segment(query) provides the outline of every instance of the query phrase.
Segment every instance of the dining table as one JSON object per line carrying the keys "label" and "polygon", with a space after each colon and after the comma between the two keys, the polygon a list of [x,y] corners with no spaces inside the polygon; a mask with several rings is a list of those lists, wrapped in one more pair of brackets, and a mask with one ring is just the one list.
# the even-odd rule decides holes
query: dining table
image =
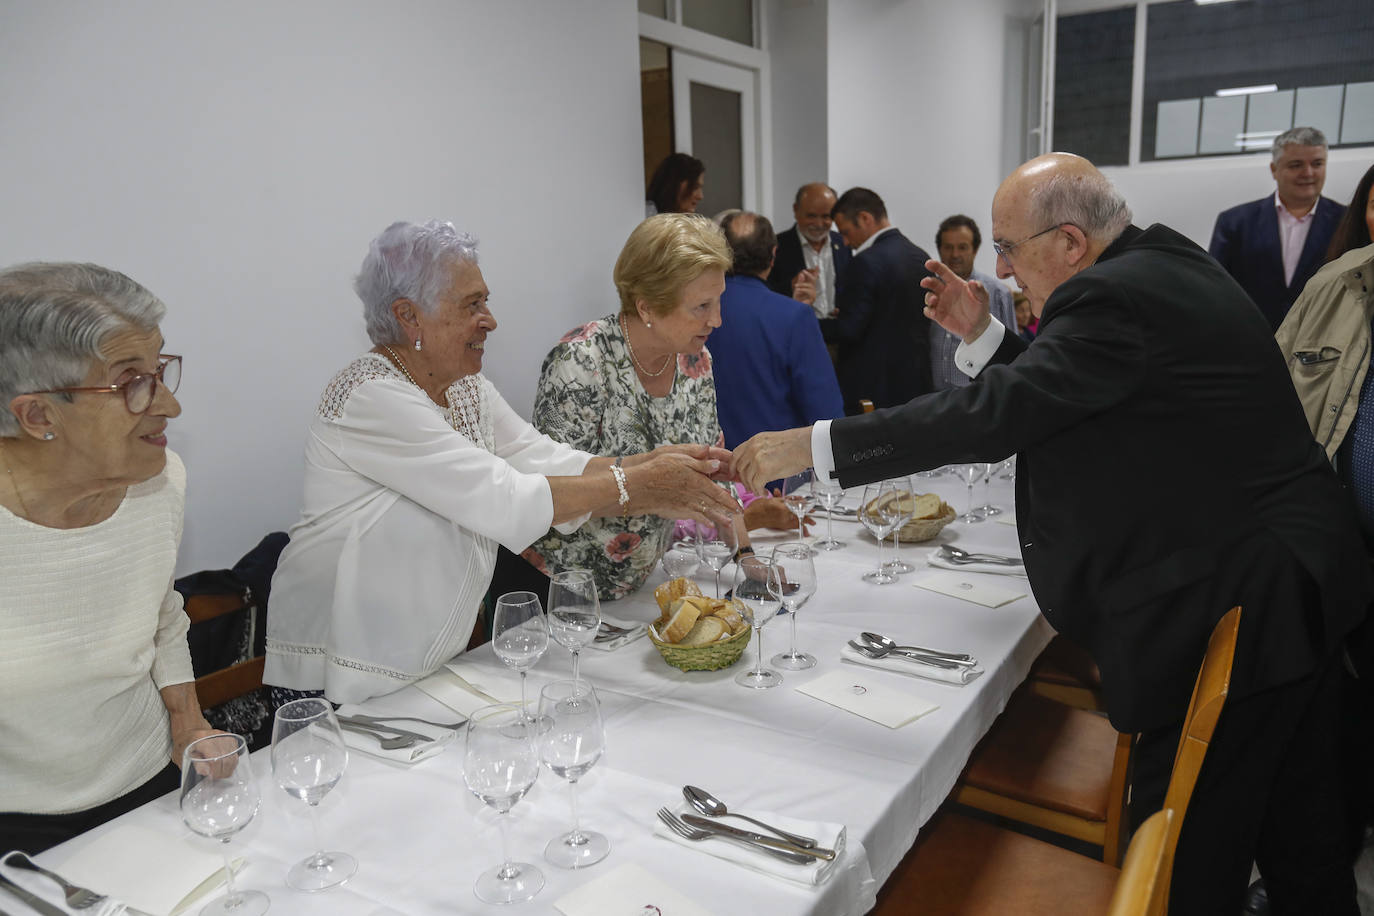
{"label": "dining table", "polygon": [[[275,786],[267,747],[250,758],[263,798],[257,818],[230,843],[230,854],[245,859],[237,882],[269,894],[272,913],[376,916],[469,913],[556,914],[571,894],[602,878],[613,896],[615,874],[644,872],[706,913],[847,916],[869,912],[880,889],[954,786],[969,757],[1052,636],[1023,575],[935,569],[927,558],[945,543],[973,552],[1019,556],[1012,483],[997,475],[976,494],[1003,508],[1002,514],[974,524],[955,520],[929,541],[884,548],[916,568],[890,584],[875,586],[861,577],[877,563],[878,543],[850,514],[834,516],[833,531],[847,546],[815,553],[817,590],[796,614],[796,644],[818,660],[808,671],[779,670],[783,683],[769,690],[748,689],[734,678],[757,658],[756,630],[739,662],[719,671],[682,671],[668,665],[648,637],[609,650],[583,649],[579,671],[600,696],[606,753],[578,783],[579,824],[609,838],[610,854],[590,867],[567,871],[543,860],[544,846],[572,825],[568,783],[546,769],[507,817],[513,858],[539,866],[547,883],[532,901],[497,908],[474,897],[474,880],[502,859],[497,817],[464,784],[464,735],[460,729],[441,752],[408,766],[353,752],[343,778],[317,809],[323,845],[354,855],[360,866],[347,884],[318,893],[295,892],[284,883],[288,868],[315,849],[307,807]],[[843,828],[842,848],[825,881],[813,886],[744,868],[734,844],[714,839],[691,845],[665,839],[655,812],[682,805],[684,785],[702,786],[740,813]],[[866,630],[912,644],[975,656],[982,674],[964,685],[844,661],[841,650]],[[58,872],[105,833],[135,825],[217,854],[218,845],[183,827],[175,791],[35,858]],[[894,693],[924,715],[891,728],[801,691],[823,679]],[[363,712],[455,722],[460,714],[414,684],[360,705]],[[660,568],[637,593],[601,604],[603,613],[620,621],[652,622],[660,613],[651,591],[667,578]],[[571,654],[553,641],[527,677],[532,701],[550,680],[570,678]],[[1016,595],[994,608],[924,586],[951,579]],[[914,491],[936,493],[962,513],[970,494],[948,474],[912,479]],[[488,643],[456,658],[461,671],[513,678]],[[780,614],[762,630],[764,659],[789,647],[791,620]],[[674,911],[637,897],[603,909],[608,916]],[[763,556],[789,536],[779,532],[754,532],[754,550]],[[703,566],[695,577],[705,595],[714,594],[713,574]],[[809,541],[826,535],[825,512],[815,511]],[[861,487],[847,492],[841,506],[852,512],[863,499]],[[0,895],[0,909],[25,914],[23,907]],[[399,608],[377,608],[379,614],[404,614]],[[919,898],[904,911],[922,913]]]}

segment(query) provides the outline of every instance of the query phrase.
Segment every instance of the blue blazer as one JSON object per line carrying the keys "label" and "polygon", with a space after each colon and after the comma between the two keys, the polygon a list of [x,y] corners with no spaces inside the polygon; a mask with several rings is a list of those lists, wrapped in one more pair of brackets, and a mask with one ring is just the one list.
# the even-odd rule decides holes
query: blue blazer
{"label": "blue blazer", "polygon": [[[791,281],[806,266],[801,247],[804,242],[795,226],[779,234],[777,238],[777,250],[774,265],[767,279],[767,286],[775,292],[790,297],[792,290]],[[831,230],[829,234],[835,269],[837,292],[845,268],[851,260],[852,252],[837,232]]]}
{"label": "blue blazer", "polygon": [[1272,329],[1276,330],[1302,289],[1324,262],[1327,248],[1345,209],[1341,204],[1324,197],[1319,202],[1291,284],[1285,284],[1276,210],[1273,195],[1223,211],[1217,218],[1208,251],[1241,286],[1269,320]]}
{"label": "blue blazer", "polygon": [[721,299],[722,325],[711,333],[708,342],[717,394],[718,417],[727,448],[735,448],[759,431],[790,429],[843,415],[839,386],[815,316],[808,305],[770,291],[761,278],[744,275],[730,275]]}

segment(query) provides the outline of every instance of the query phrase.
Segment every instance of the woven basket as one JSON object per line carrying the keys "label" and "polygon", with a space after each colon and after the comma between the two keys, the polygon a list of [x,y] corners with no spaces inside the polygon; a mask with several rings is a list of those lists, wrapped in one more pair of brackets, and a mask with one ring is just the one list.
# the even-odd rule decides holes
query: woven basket
{"label": "woven basket", "polygon": [[900,531],[900,540],[904,543],[914,543],[929,540],[937,536],[942,529],[957,517],[956,511],[948,504],[942,501],[940,514],[934,518],[918,519],[913,519],[904,524]]}
{"label": "woven basket", "polygon": [[734,664],[741,656],[750,639],[751,630],[748,626],[728,639],[697,647],[685,647],[661,641],[650,627],[648,631],[648,637],[668,664],[684,671],[697,670],[718,670]]}

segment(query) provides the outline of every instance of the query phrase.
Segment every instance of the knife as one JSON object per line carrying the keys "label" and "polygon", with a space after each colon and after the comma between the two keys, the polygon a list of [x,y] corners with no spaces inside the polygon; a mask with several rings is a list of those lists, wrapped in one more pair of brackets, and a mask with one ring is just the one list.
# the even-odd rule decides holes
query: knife
{"label": "knife", "polygon": [[823,848],[803,848],[775,838],[722,824],[713,820],[690,814],[679,814],[680,818],[691,826],[717,833],[749,841],[758,845],[795,854],[803,854],[820,860],[831,861],[837,856],[834,850]]}
{"label": "knife", "polygon": [[68,916],[67,912],[33,894],[17,884],[0,872],[0,886],[24,902],[35,911],[43,916]]}

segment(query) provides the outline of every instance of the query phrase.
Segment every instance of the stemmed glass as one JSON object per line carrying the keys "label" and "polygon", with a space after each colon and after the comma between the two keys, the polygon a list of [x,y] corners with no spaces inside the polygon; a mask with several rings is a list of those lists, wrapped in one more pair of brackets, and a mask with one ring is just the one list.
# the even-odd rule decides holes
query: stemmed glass
{"label": "stemmed glass", "polygon": [[496,600],[493,619],[493,650],[505,665],[519,672],[521,677],[521,710],[527,721],[532,721],[527,711],[527,673],[546,652],[549,641],[549,629],[538,596],[527,591],[505,593]]}
{"label": "stemmed glass", "polygon": [[1000,471],[998,475],[1000,479],[1011,480],[1015,480],[1016,464],[1016,455],[1013,454],[1002,462]]}
{"label": "stemmed glass", "polygon": [[664,571],[669,579],[692,576],[699,570],[702,561],[700,540],[693,534],[686,533],[671,542],[664,554],[662,560]]}
{"label": "stemmed glass", "polygon": [[894,528],[895,520],[886,507],[887,502],[895,496],[890,482],[881,482],[866,485],[859,510],[859,519],[878,542],[878,565],[876,570],[862,575],[864,580],[874,584],[889,584],[897,581],[897,576],[889,572],[885,569],[882,557],[882,548],[886,538]]}
{"label": "stemmed glass", "polygon": [[983,470],[982,481],[984,485],[984,492],[985,504],[976,510],[986,518],[1002,514],[1003,509],[991,503],[990,496],[990,482],[995,470],[1001,466],[1001,462],[982,463]]}
{"label": "stemmed glass", "polygon": [[542,761],[553,773],[569,782],[573,825],[570,832],[553,838],[545,848],[545,858],[556,866],[573,869],[589,866],[604,859],[610,849],[610,842],[603,834],[580,830],[576,792],[577,781],[593,767],[605,751],[605,739],[598,698],[590,682],[553,681],[541,689],[540,716],[551,724],[539,735],[539,750]]}
{"label": "stemmed glass", "polygon": [[572,679],[577,680],[579,676],[579,651],[593,641],[597,634],[602,619],[595,581],[591,572],[582,568],[558,572],[551,577],[548,611],[548,625],[553,638],[572,653]]}
{"label": "stemmed glass", "polygon": [[773,562],[778,571],[777,581],[779,588],[778,598],[791,619],[791,646],[790,651],[773,656],[769,661],[772,665],[789,670],[803,670],[815,666],[817,661],[814,656],[798,651],[796,647],[796,613],[816,591],[817,583],[813,553],[804,542],[785,542],[775,547],[772,553]]}
{"label": "stemmed glass", "polygon": [[892,516],[894,523],[893,533],[894,541],[894,559],[883,565],[886,571],[896,574],[912,573],[916,568],[901,559],[898,552],[900,545],[900,530],[911,518],[914,512],[915,502],[910,480],[907,476],[891,479],[894,496],[886,505],[888,514]]}
{"label": "stemmed glass", "polygon": [[966,483],[968,490],[967,510],[964,515],[959,516],[959,520],[969,524],[985,521],[984,516],[973,507],[973,491],[975,483],[983,476],[985,466],[981,463],[967,463],[952,466],[957,477]]}
{"label": "stemmed glass", "polygon": [[786,506],[798,520],[798,541],[804,544],[806,536],[804,528],[804,517],[815,509],[816,499],[811,484],[813,480],[813,472],[808,470],[782,480],[782,498]]}
{"label": "stemmed glass", "polygon": [[779,674],[763,667],[762,629],[777,615],[783,588],[778,569],[772,559],[747,555],[740,558],[735,571],[733,594],[743,608],[757,643],[757,664],[755,670],[742,673],[735,678],[736,682],[749,688],[764,689],[780,685],[783,679]]}
{"label": "stemmed glass", "polygon": [[812,496],[818,504],[827,510],[827,535],[825,539],[818,542],[813,546],[817,549],[829,551],[843,548],[847,543],[835,539],[833,535],[833,511],[842,499],[844,494],[843,489],[837,482],[824,480],[818,477],[814,477],[811,486]]}
{"label": "stemmed glass", "polygon": [[259,916],[269,910],[270,900],[264,893],[254,890],[238,890],[234,884],[234,872],[227,847],[232,837],[248,825],[258,812],[261,799],[257,785],[252,776],[247,740],[236,734],[216,734],[195,740],[186,747],[182,757],[180,807],[183,822],[196,834],[220,841],[225,864],[226,895],[210,903],[200,911],[203,916]]}
{"label": "stemmed glass", "polygon": [[734,527],[734,521],[718,522],[713,536],[703,542],[701,547],[702,557],[706,564],[714,571],[715,579],[716,599],[721,598],[720,581],[720,572],[735,554],[737,546],[737,537]]}
{"label": "stemmed glass", "polygon": [[506,704],[480,708],[469,719],[465,736],[464,781],[470,791],[499,814],[503,864],[481,873],[474,885],[474,892],[478,899],[494,904],[508,904],[532,899],[544,886],[544,877],[535,865],[511,861],[507,824],[509,812],[534,784],[539,772],[539,759],[534,730],[527,727],[526,713]]}
{"label": "stemmed glass", "polygon": [[340,852],[326,852],[320,838],[317,806],[341,779],[348,762],[348,753],[331,704],[323,698],[311,697],[292,701],[279,708],[274,717],[271,756],[273,774],[277,784],[290,795],[305,802],[309,808],[316,853],[290,868],[286,883],[297,890],[318,891],[341,884],[356,872],[358,863],[352,855]]}

